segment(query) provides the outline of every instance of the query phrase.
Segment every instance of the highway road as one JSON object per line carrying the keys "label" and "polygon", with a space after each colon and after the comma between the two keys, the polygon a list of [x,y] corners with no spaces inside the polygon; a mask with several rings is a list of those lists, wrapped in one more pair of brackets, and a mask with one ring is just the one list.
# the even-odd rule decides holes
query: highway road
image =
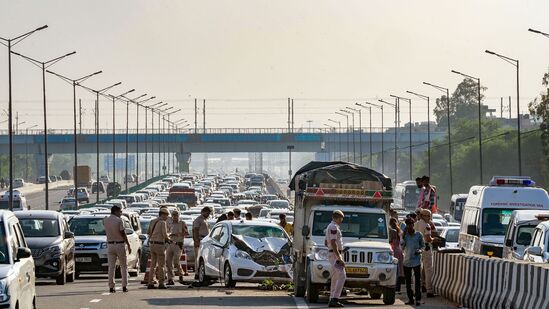
{"label": "highway road", "polygon": [[[59,202],[66,196],[67,190],[72,186],[68,185],[67,186],[63,186],[49,189],[49,210],[59,210]],[[43,191],[30,193],[25,195],[26,196],[28,205],[30,205],[32,210],[41,210],[46,209],[45,204],[45,192]],[[95,202],[96,198],[96,194],[90,195],[90,202]],[[100,199],[106,199],[106,193],[100,194]]]}
{"label": "highway road", "polygon": [[[206,309],[223,307],[228,308],[296,308],[300,309],[313,308],[327,308],[328,297],[321,297],[320,302],[316,304],[308,304],[301,298],[294,298],[289,291],[265,291],[258,289],[256,284],[239,283],[235,289],[227,289],[218,284],[203,288],[191,288],[187,285],[178,284],[167,290],[147,290],[145,285],[140,284],[141,277],[137,278],[130,278],[129,293],[118,291],[114,294],[108,293],[107,280],[106,274],[95,276],[84,276],[72,283],[62,286],[57,286],[53,280],[46,280],[40,279],[37,283],[37,308],[46,308],[80,309],[119,308],[137,309],[146,308],[197,308]],[[347,308],[414,308],[405,304],[405,293],[399,295],[395,304],[391,306],[384,305],[382,300],[373,300],[366,296],[357,296],[353,294],[343,300]],[[421,308],[437,309],[448,308],[457,308],[456,304],[451,303],[437,296],[437,298],[424,299]],[[191,276],[185,279],[191,281]],[[120,286],[118,281],[118,290]]]}

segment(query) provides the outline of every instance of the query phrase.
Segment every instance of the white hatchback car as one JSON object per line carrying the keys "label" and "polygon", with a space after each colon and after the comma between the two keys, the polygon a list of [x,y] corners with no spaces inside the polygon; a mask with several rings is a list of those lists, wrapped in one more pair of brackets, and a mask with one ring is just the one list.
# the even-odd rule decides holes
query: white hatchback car
{"label": "white hatchback car", "polygon": [[289,282],[291,278],[290,274],[292,263],[290,250],[291,242],[286,232],[279,226],[273,223],[258,221],[226,220],[216,224],[212,229],[209,235],[202,240],[198,255],[199,261],[198,274],[200,285],[207,285],[217,278],[223,277],[225,287],[234,287],[237,282],[253,282],[258,283],[268,279],[278,282]]}
{"label": "white hatchback car", "polygon": [[36,301],[35,280],[35,269],[34,262],[31,251],[28,247],[18,220],[12,212],[8,211],[0,211],[0,238],[3,242],[0,245],[0,308],[35,308]]}

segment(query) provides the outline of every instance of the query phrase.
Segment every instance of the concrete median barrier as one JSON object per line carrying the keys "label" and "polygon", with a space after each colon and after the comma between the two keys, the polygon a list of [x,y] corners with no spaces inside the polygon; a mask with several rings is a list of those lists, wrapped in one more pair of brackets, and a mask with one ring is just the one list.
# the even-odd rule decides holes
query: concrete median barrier
{"label": "concrete median barrier", "polygon": [[549,264],[535,264],[519,261],[514,261],[475,255],[434,252],[434,270],[433,283],[436,293],[467,308],[475,309],[496,308],[549,308]]}

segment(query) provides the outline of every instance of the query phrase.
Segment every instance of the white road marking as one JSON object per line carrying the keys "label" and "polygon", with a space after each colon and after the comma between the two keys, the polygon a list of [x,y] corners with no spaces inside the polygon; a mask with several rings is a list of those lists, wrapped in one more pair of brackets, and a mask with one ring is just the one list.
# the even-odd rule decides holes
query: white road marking
{"label": "white road marking", "polygon": [[308,305],[307,304],[304,299],[304,298],[294,296],[293,298],[297,308],[300,309],[309,309]]}
{"label": "white road marking", "polygon": [[106,296],[112,294],[108,292],[104,292],[106,293],[102,293],[101,295]]}
{"label": "white road marking", "polygon": [[101,301],[101,299],[93,299],[89,302],[92,303],[97,303]]}

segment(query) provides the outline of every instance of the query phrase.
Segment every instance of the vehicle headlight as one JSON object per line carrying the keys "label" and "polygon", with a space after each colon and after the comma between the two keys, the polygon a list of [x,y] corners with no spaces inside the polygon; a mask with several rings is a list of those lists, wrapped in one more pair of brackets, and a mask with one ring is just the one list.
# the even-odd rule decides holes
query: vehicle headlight
{"label": "vehicle headlight", "polygon": [[246,252],[241,250],[237,250],[235,253],[235,257],[238,258],[252,260],[251,256]]}
{"label": "vehicle headlight", "polygon": [[328,258],[328,252],[329,252],[327,248],[320,248],[316,247],[315,246],[314,251],[315,260],[327,260]]}
{"label": "vehicle headlight", "polygon": [[107,243],[106,242],[102,242],[100,246],[100,249],[106,249],[107,247]]}
{"label": "vehicle headlight", "polygon": [[55,245],[48,248],[47,251],[50,255],[54,256],[62,254],[61,253],[61,247],[59,245]]}
{"label": "vehicle headlight", "polygon": [[384,252],[378,252],[374,253],[374,257],[373,259],[375,263],[382,263],[389,264],[393,262],[393,256],[392,252],[388,251]]}
{"label": "vehicle headlight", "polygon": [[7,279],[4,279],[0,280],[0,302],[8,302],[10,298],[8,288],[9,288]]}

